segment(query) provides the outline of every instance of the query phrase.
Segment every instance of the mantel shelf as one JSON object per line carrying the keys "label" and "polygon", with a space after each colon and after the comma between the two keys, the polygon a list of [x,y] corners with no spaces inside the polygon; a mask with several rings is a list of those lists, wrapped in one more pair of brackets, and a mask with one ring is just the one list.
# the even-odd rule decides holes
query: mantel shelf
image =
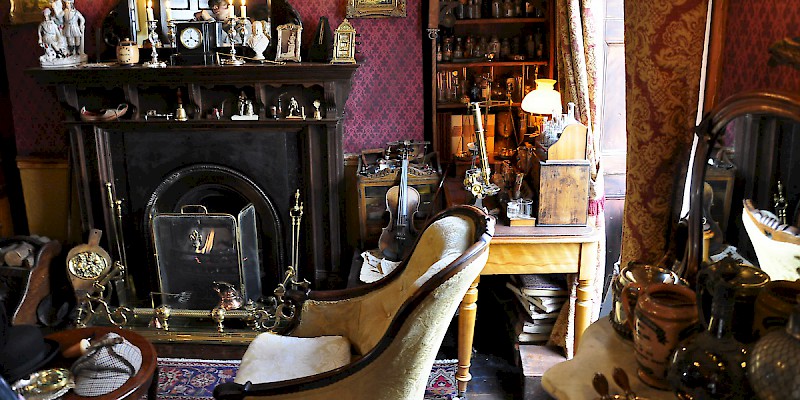
{"label": "mantel shelf", "polygon": [[204,84],[238,84],[251,85],[256,82],[271,84],[312,84],[351,79],[359,64],[296,63],[288,63],[284,65],[203,66],[171,66],[164,68],[149,68],[141,66],[93,68],[84,67],[78,68],[32,68],[27,71],[41,84],[50,85],[83,85],[95,87],[109,86],[113,87],[123,83],[131,83],[140,86],[155,85]]}

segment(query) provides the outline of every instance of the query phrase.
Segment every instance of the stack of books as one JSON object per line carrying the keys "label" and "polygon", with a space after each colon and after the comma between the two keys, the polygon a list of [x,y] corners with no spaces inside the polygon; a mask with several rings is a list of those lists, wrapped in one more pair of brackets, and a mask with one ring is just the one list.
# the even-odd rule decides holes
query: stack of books
{"label": "stack of books", "polygon": [[515,296],[519,306],[518,320],[515,325],[517,337],[517,342],[521,344],[546,342],[549,337],[562,306],[567,299],[568,294],[566,282],[564,275],[556,274],[530,274],[511,276],[511,280],[505,284]]}

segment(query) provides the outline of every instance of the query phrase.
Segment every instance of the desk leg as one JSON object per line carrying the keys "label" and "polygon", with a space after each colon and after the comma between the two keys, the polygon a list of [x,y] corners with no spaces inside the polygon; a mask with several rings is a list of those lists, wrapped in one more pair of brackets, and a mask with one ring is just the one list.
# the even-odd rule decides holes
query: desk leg
{"label": "desk leg", "polygon": [[592,285],[595,275],[595,270],[597,267],[597,260],[598,242],[589,242],[581,245],[581,252],[579,264],[577,294],[574,327],[574,337],[575,337],[573,350],[576,354],[583,333],[592,321],[593,295],[593,289]]}
{"label": "desk leg", "polygon": [[458,323],[458,340],[457,344],[458,352],[458,369],[456,374],[456,378],[458,387],[458,398],[464,398],[468,383],[471,379],[471,375],[469,371],[471,364],[472,347],[473,343],[475,322],[476,317],[478,293],[478,285],[480,278],[479,276],[471,285],[467,291],[460,305]]}

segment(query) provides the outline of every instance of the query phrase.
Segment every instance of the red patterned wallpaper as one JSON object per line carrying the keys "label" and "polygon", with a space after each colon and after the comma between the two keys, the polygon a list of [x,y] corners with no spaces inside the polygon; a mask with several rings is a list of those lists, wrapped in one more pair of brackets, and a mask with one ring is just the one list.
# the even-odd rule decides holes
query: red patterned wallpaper
{"label": "red patterned wallpaper", "polygon": [[[422,31],[420,16],[420,0],[407,0],[407,18],[355,19],[351,21],[360,35],[357,59],[362,64],[354,76],[352,91],[346,106],[344,148],[345,152],[356,152],[365,148],[381,147],[387,142],[405,138],[419,140],[423,138]],[[2,30],[5,60],[7,64],[18,155],[42,154],[67,155],[68,142],[65,129],[60,122],[63,118],[52,88],[41,87],[25,74],[25,69],[38,65],[37,24],[3,25]],[[304,23],[303,42],[308,43],[315,30],[320,16],[327,16],[333,30],[344,18],[346,1],[342,0],[294,1]],[[86,16],[88,36],[86,40],[86,53],[93,54],[95,41],[94,28],[113,7],[115,0],[75,0],[75,6]],[[8,6],[0,8],[0,21],[8,21]]]}
{"label": "red patterned wallpaper", "polygon": [[768,46],[786,37],[800,37],[800,7],[797,0],[730,0],[727,24],[723,68],[719,100],[720,101],[733,94],[750,89],[777,89],[796,92],[800,90],[800,70],[784,65],[773,67],[766,65],[769,58]]}

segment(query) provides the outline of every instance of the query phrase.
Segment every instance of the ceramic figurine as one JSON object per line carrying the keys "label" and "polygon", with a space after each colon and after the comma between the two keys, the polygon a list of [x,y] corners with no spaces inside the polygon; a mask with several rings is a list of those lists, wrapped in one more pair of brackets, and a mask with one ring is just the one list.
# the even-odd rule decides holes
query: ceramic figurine
{"label": "ceramic figurine", "polygon": [[62,9],[62,4],[61,0],[51,2],[52,8],[43,9],[43,19],[38,28],[38,43],[43,48],[45,53],[39,57],[42,68],[75,66],[86,63],[88,58],[84,51],[85,19],[81,13],[74,8],[74,0],[65,0],[66,9]]}
{"label": "ceramic figurine", "polygon": [[248,45],[255,53],[254,59],[259,60],[265,60],[263,53],[269,45],[270,41],[270,37],[265,33],[266,21],[255,21],[253,24],[253,34],[247,42]]}

